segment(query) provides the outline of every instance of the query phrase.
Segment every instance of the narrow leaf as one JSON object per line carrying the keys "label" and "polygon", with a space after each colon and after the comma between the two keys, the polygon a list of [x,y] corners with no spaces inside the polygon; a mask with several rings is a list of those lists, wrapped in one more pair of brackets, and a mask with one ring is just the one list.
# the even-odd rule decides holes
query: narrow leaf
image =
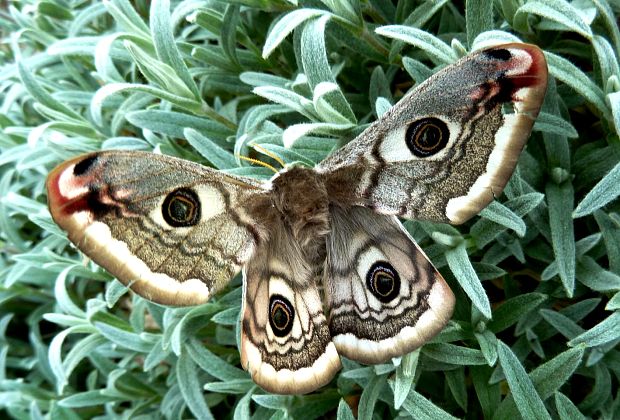
{"label": "narrow leaf", "polygon": [[448,250],[445,254],[447,262],[459,283],[472,302],[481,313],[488,319],[492,318],[490,304],[488,298],[474,269],[470,261],[465,247],[465,243],[462,243],[455,248]]}
{"label": "narrow leaf", "polygon": [[614,200],[620,195],[620,163],[619,163],[595,185],[579,204],[573,213],[573,218],[578,218],[590,214]]}
{"label": "narrow leaf", "polygon": [[[551,419],[551,417],[545,408],[544,404],[534,387],[523,366],[508,346],[502,342],[498,340],[498,354],[500,363],[518,409],[522,417],[528,419]],[[495,418],[499,418],[496,413]]]}

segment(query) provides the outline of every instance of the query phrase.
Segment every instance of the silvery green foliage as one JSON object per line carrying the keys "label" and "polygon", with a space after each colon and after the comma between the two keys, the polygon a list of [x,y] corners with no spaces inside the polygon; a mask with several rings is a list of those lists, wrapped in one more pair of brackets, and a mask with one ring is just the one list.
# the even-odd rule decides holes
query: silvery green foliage
{"label": "silvery green foliage", "polygon": [[[3,41],[0,72],[0,247],[0,413],[17,418],[248,418],[388,417],[439,418],[620,418],[618,382],[620,374],[620,222],[620,68],[619,2],[613,0],[466,0],[464,10],[447,0],[386,2],[375,0],[323,0],[139,1],[113,0],[105,1],[13,1],[0,14]],[[450,283],[458,298],[454,319],[430,344],[390,364],[366,367],[345,360],[338,379],[315,394],[297,397],[266,395],[240,367],[237,343],[241,292],[239,279],[224,293],[201,307],[177,309],[158,306],[140,299],[76,252],[51,220],[45,201],[44,180],[52,166],[81,152],[114,148],[147,150],[195,160],[228,172],[268,179],[273,171],[242,158],[249,157],[279,168],[279,161],[311,166],[358,133],[413,86],[470,51],[500,42],[533,42],[545,50],[551,77],[545,104],[516,172],[502,196],[472,221],[460,228],[412,221],[405,224]]]}

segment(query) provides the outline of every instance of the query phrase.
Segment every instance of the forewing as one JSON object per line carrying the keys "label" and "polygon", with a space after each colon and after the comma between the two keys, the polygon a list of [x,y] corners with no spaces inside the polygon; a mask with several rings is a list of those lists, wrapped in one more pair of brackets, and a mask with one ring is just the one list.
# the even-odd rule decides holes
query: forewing
{"label": "forewing", "polygon": [[251,217],[251,209],[264,199],[264,190],[251,181],[225,175],[191,162],[155,154],[139,152],[102,152],[82,156],[62,164],[50,173],[47,182],[49,207],[54,221],[68,233],[68,238],[83,252],[143,297],[159,303],[173,305],[190,305],[204,303],[212,293],[222,288],[249,258],[261,234],[261,225]]}
{"label": "forewing", "polygon": [[379,215],[363,207],[340,208],[335,206],[331,211],[332,231],[328,238],[328,253],[324,275],[324,280],[329,311],[329,326],[333,341],[339,353],[351,359],[365,363],[380,363],[409,352],[420,346],[439,332],[451,317],[455,301],[453,293],[440,274],[394,216]]}
{"label": "forewing", "polygon": [[513,171],[541,106],[546,89],[547,68],[543,52],[535,46],[524,44],[507,44],[475,53],[444,69],[424,82],[354,140],[323,161],[317,169],[324,174],[330,197],[346,205],[363,205],[385,214],[456,224],[462,223],[477,213],[502,191]]}
{"label": "forewing", "polygon": [[244,269],[244,293],[242,315],[241,354],[242,366],[250,372],[254,381],[267,391],[283,394],[300,394],[313,391],[329,382],[340,368],[340,360],[332,341],[323,311],[316,278],[322,267],[314,267],[304,259],[298,245],[283,226],[274,226],[268,243],[259,245],[254,255]]}

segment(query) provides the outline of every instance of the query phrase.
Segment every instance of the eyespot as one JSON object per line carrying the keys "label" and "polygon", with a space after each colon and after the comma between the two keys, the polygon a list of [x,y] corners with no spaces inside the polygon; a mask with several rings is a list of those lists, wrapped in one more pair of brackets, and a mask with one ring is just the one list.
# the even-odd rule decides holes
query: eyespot
{"label": "eyespot", "polygon": [[488,57],[502,61],[507,61],[511,59],[512,55],[509,50],[501,48],[497,49],[491,49],[483,53]]}
{"label": "eyespot", "polygon": [[447,145],[449,138],[449,130],[447,124],[440,119],[431,117],[418,120],[411,123],[407,129],[405,138],[407,146],[414,155],[422,158],[431,156],[437,153]]}
{"label": "eyespot", "polygon": [[162,206],[162,214],[165,221],[172,227],[184,227],[193,226],[197,224],[200,218],[200,202],[198,196],[193,190],[186,188],[180,188],[167,195]]}
{"label": "eyespot", "polygon": [[82,160],[75,165],[73,169],[73,175],[76,176],[80,176],[84,174],[91,168],[98,158],[98,155],[91,155]]}
{"label": "eyespot", "polygon": [[367,274],[366,283],[367,287],[376,298],[383,303],[387,303],[393,300],[400,293],[400,279],[398,274],[391,264],[385,261],[376,261],[370,268]]}
{"label": "eyespot", "polygon": [[280,295],[272,295],[270,299],[269,318],[270,325],[273,332],[277,337],[283,337],[290,333],[292,329],[294,321],[295,313],[294,309],[290,302],[287,299]]}

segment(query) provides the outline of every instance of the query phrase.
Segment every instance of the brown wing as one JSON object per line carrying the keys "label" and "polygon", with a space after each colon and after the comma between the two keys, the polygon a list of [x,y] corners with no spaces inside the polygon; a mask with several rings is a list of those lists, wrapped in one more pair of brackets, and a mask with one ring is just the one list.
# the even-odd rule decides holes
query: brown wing
{"label": "brown wing", "polygon": [[101,152],[82,156],[64,163],[51,172],[47,181],[49,207],[54,221],[66,231],[70,240],[87,255],[143,297],[159,303],[173,305],[190,305],[204,303],[212,293],[222,288],[249,258],[262,232],[260,223],[252,218],[251,209],[266,201],[266,193],[259,185],[250,180],[225,175],[191,162],[155,154],[139,152]]}
{"label": "brown wing", "polygon": [[420,85],[359,136],[320,164],[318,170],[324,174],[330,196],[344,204],[367,206],[381,213],[456,224],[464,222],[482,209],[496,196],[500,194],[511,175],[543,101],[547,79],[547,68],[543,52],[535,46],[524,44],[507,44],[472,54],[439,72]]}
{"label": "brown wing", "polygon": [[303,256],[298,244],[292,237],[287,228],[281,225],[274,225],[268,243],[260,245],[244,269],[244,293],[242,314],[241,357],[243,367],[250,372],[254,381],[268,391],[283,394],[300,394],[313,391],[329,382],[341,367],[339,357],[331,337],[323,311],[316,278],[322,267],[313,267]]}
{"label": "brown wing", "polygon": [[329,312],[329,326],[333,341],[339,353],[351,359],[365,363],[382,363],[393,357],[404,355],[428,341],[442,329],[451,317],[455,301],[454,295],[440,274],[394,216],[379,215],[363,207],[354,207],[343,209],[334,206],[331,212],[332,230],[328,238],[328,255],[325,267],[324,281]]}

